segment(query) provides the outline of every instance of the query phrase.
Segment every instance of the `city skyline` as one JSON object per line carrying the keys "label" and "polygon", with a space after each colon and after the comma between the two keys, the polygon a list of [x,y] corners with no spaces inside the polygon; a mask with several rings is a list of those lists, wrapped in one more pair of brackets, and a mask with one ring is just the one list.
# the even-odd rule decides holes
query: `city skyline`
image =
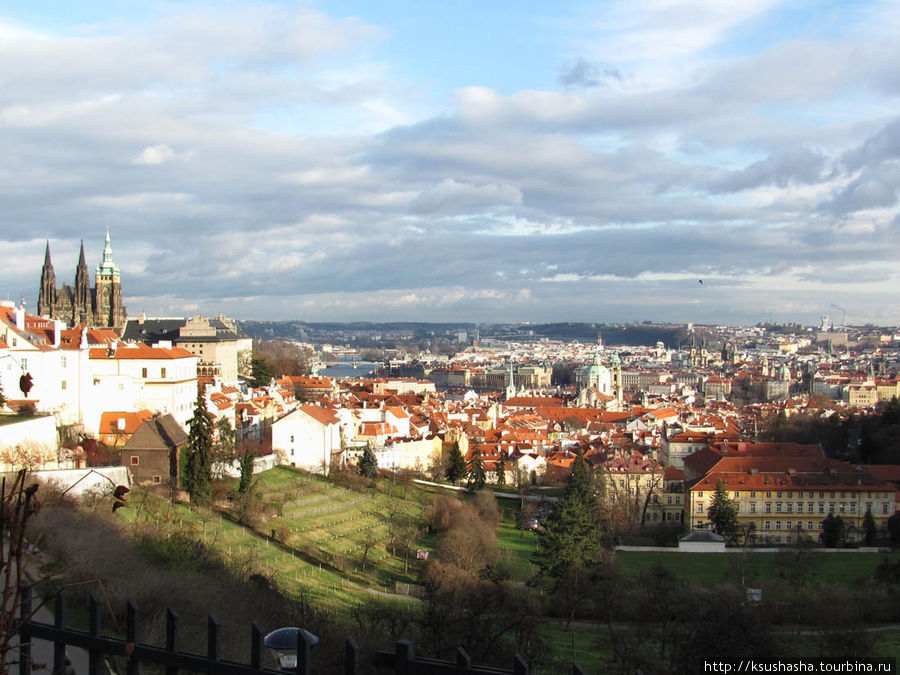
{"label": "city skyline", "polygon": [[732,2],[564,3],[499,3],[425,7],[399,2],[169,3],[137,8],[111,0],[81,4],[0,2],[0,131],[3,255],[0,283],[12,300],[23,294],[34,312],[45,244],[48,239],[59,283],[72,283],[81,238],[91,270],[98,262],[108,225],[130,315],[224,314],[249,319],[518,322],[533,321],[752,323],[768,320],[816,323],[820,314],[845,315],[847,323],[900,324],[897,197],[900,189],[899,10],[893,3]]}

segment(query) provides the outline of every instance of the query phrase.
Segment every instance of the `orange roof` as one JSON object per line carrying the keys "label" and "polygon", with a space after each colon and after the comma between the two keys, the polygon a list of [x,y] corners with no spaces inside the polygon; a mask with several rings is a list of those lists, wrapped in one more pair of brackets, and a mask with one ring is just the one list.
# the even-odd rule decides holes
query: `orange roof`
{"label": "orange roof", "polygon": [[323,425],[336,424],[341,420],[332,411],[317,405],[311,404],[304,404],[299,409]]}
{"label": "orange roof", "polygon": [[142,410],[134,412],[102,412],[99,430],[99,434],[133,434],[136,430],[144,421],[153,417],[153,413],[148,410]]}

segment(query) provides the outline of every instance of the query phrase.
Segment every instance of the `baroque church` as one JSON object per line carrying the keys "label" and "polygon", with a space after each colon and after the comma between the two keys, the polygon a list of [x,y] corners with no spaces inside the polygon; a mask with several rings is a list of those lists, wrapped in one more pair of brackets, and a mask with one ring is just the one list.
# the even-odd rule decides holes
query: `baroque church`
{"label": "baroque church", "polygon": [[38,297],[38,314],[43,317],[60,320],[71,326],[82,325],[97,327],[110,327],[120,330],[124,329],[127,319],[126,311],[122,299],[120,271],[113,259],[108,228],[101,262],[96,269],[94,287],[90,286],[89,272],[86,264],[83,240],[76,270],[74,286],[64,285],[57,289],[48,241],[45,255]]}

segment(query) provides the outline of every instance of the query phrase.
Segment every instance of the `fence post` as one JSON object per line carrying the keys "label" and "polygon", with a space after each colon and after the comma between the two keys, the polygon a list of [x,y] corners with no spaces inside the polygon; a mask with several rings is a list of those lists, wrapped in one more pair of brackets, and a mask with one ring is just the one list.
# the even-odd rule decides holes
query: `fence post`
{"label": "fence post", "polygon": [[517,653],[514,658],[513,671],[513,675],[529,675],[529,667],[522,656]]}
{"label": "fence post", "polygon": [[357,643],[351,638],[347,638],[345,641],[344,664],[344,675],[358,675],[359,665],[359,649]]}
{"label": "fence post", "polygon": [[220,649],[220,632],[219,634],[220,623],[214,614],[208,614],[208,633],[207,658],[213,663],[218,662]]}
{"label": "fence post", "polygon": [[471,658],[462,647],[457,647],[456,654],[456,672],[461,673],[468,673],[471,669]]}
{"label": "fence post", "polygon": [[139,675],[139,663],[134,653],[137,644],[136,631],[136,606],[133,601],[129,600],[126,607],[126,645],[127,675]]}
{"label": "fence post", "polygon": [[[62,590],[58,590],[55,598],[54,615],[54,628],[62,632],[65,628],[65,616],[66,612],[65,599]],[[66,645],[62,638],[58,638],[54,643],[53,652],[53,673],[63,673],[66,659]]]}
{"label": "fence post", "polygon": [[[101,635],[101,608],[99,598],[95,592],[91,592],[89,599],[89,635],[94,638],[99,638]],[[99,664],[103,654],[99,649],[91,648],[89,651],[89,660],[88,669],[89,675],[98,675],[99,669]]]}
{"label": "fence post", "polygon": [[27,580],[23,580],[20,604],[19,643],[19,675],[30,675],[32,670],[31,645],[31,632],[28,626],[32,613],[32,590],[30,585]]}
{"label": "fence post", "polygon": [[398,675],[411,675],[413,662],[415,661],[415,654],[414,643],[411,641],[402,640],[396,642],[395,648],[396,658],[395,670]]}
{"label": "fence post", "polygon": [[253,621],[251,625],[251,666],[258,670],[262,668],[262,643],[263,641],[262,630],[256,621]]}
{"label": "fence post", "polygon": [[[178,630],[179,619],[178,614],[173,608],[167,608],[166,625],[166,650],[171,654],[177,654],[179,649]],[[166,666],[166,675],[177,675],[178,671],[176,667]]]}

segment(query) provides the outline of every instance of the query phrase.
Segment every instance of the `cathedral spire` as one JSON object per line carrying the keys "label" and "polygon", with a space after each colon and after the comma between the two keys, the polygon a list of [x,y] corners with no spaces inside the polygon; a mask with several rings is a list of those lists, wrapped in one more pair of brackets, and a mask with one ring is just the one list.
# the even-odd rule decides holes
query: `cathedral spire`
{"label": "cathedral spire", "polygon": [[118,267],[114,261],[111,246],[109,228],[107,225],[105,243],[101,262],[96,271],[96,276],[119,276],[120,272]]}
{"label": "cathedral spire", "polygon": [[45,252],[45,260],[42,268],[37,310],[39,316],[43,316],[49,318],[56,318],[54,314],[57,295],[56,281],[51,259],[49,245],[49,240],[47,240]]}
{"label": "cathedral spire", "polygon": [[93,314],[93,304],[88,270],[85,259],[84,245],[82,239],[78,264],[76,271],[74,289],[73,308],[71,321],[73,326],[82,323],[88,323],[92,324]]}

